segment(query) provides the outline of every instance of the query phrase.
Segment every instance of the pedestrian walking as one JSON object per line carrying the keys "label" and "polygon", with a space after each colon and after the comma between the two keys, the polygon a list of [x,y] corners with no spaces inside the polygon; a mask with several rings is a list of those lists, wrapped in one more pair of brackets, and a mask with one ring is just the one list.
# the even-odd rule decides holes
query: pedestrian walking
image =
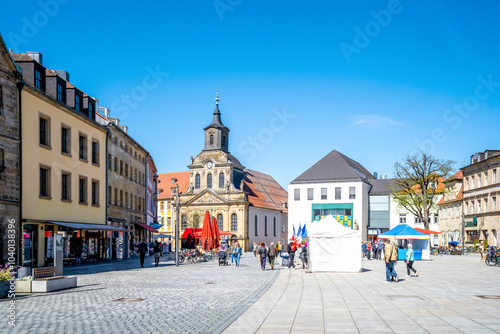
{"label": "pedestrian walking", "polygon": [[375,240],[372,242],[372,246],[373,258],[375,260],[377,259],[378,245],[378,244]]}
{"label": "pedestrian walking", "polygon": [[290,241],[288,245],[287,246],[287,251],[289,255],[289,263],[288,267],[289,269],[292,265],[294,269],[295,268],[294,259],[296,249],[295,248],[293,244],[293,239],[290,239]]}
{"label": "pedestrian walking", "polygon": [[362,257],[366,257],[367,251],[367,245],[366,243],[362,243],[361,248],[362,246]]}
{"label": "pedestrian walking", "polygon": [[407,266],[407,277],[411,277],[411,275],[410,270],[414,272],[416,277],[418,276],[418,272],[413,268],[414,258],[414,252],[412,248],[412,244],[408,244],[407,248],[408,247],[405,258],[405,262]]}
{"label": "pedestrian walking", "polygon": [[236,265],[236,253],[237,249],[236,248],[236,244],[233,243],[231,247],[231,265]]}
{"label": "pedestrian walking", "polygon": [[144,267],[144,261],[146,254],[146,253],[148,250],[148,248],[146,243],[143,239],[141,243],[140,243],[138,248],[140,256],[140,263],[141,267]]}
{"label": "pedestrian walking", "polygon": [[282,249],[282,245],[281,242],[278,242],[277,245],[277,256],[281,256]]}
{"label": "pedestrian walking", "polygon": [[388,239],[385,242],[385,247],[384,251],[385,255],[386,273],[386,282],[389,283],[394,279],[396,282],[400,279],[396,272],[394,268],[394,266],[398,258],[396,246],[392,246]]}
{"label": "pedestrian walking", "polygon": [[302,262],[302,269],[305,269],[307,266],[308,262],[308,258],[307,247],[304,241],[302,241],[301,248],[300,247],[301,251],[299,257],[299,258]]}
{"label": "pedestrian walking", "polygon": [[77,265],[81,265],[82,249],[82,248],[80,244],[81,243],[77,243],[75,247],[75,253],[76,263]]}
{"label": "pedestrian walking", "polygon": [[367,253],[367,259],[370,260],[371,260],[371,252],[372,248],[371,243],[369,240],[366,244],[367,251],[366,255]]}
{"label": "pedestrian walking", "polygon": [[238,242],[237,241],[235,248],[235,258],[236,266],[239,266],[240,264],[240,259],[242,255],[242,248]]}
{"label": "pedestrian walking", "polygon": [[261,243],[261,246],[258,251],[260,258],[261,269],[264,270],[265,270],[266,263],[267,257],[267,250],[265,246],[265,243]]}
{"label": "pedestrian walking", "polygon": [[253,242],[252,250],[254,254],[254,258],[255,257],[257,256],[258,246],[256,242]]}
{"label": "pedestrian walking", "polygon": [[161,247],[158,242],[155,242],[154,249],[153,247],[155,263],[155,267],[159,267],[159,261],[161,254]]}
{"label": "pedestrian walking", "polygon": [[272,270],[274,269],[274,265],[275,259],[277,253],[277,249],[273,242],[272,241],[269,247],[268,254],[269,263],[271,267],[271,271]]}
{"label": "pedestrian walking", "polygon": [[382,260],[383,256],[384,258],[383,252],[384,254],[384,244],[381,239],[380,241],[379,239],[378,245],[377,258],[378,260]]}

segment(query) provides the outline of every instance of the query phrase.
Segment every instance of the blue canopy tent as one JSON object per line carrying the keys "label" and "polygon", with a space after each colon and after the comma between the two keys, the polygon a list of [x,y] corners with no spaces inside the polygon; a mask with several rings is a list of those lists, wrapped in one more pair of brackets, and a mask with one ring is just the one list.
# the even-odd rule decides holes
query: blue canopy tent
{"label": "blue canopy tent", "polygon": [[[401,224],[386,232],[379,235],[378,237],[384,239],[411,240],[414,251],[415,260],[421,260],[423,259],[430,260],[429,235],[418,231],[411,227],[405,224]],[[399,249],[398,254],[399,260],[404,260],[406,253],[406,249]]]}

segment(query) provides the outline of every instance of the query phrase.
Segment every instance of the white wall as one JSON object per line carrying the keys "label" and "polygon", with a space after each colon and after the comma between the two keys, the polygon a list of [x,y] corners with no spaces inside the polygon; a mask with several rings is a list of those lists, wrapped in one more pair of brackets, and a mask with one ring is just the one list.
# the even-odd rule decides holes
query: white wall
{"label": "white wall", "polygon": [[[283,241],[282,230],[281,225],[286,223],[286,214],[281,213],[280,211],[274,210],[265,209],[253,207],[249,207],[249,214],[248,218],[249,234],[250,248],[253,242],[259,243],[264,242],[269,246],[272,241],[276,245],[278,241]],[[269,235],[265,236],[265,218],[267,215],[268,227],[268,234]],[[255,216],[257,216],[258,224],[257,232],[258,232],[256,237],[255,233]],[[274,222],[274,218],[276,218],[276,236],[274,236],[274,230],[273,226]]]}
{"label": "white wall", "polygon": [[[288,203],[289,207],[288,216],[288,239],[293,233],[293,226],[298,229],[299,224],[303,225],[305,223],[311,222],[312,218],[312,204],[328,204],[353,203],[353,213],[352,220],[357,222],[361,231],[363,231],[363,240],[366,240],[366,228],[368,221],[368,193],[370,186],[363,182],[335,182],[333,183],[290,184],[288,185]],[[335,200],[335,187],[341,187],[341,200]],[[349,199],[349,187],[355,187],[356,199]],[[327,199],[322,201],[321,197],[321,188],[327,188]],[[313,200],[308,200],[307,188],[313,188]],[[295,189],[300,189],[300,201],[295,201],[294,199]]]}

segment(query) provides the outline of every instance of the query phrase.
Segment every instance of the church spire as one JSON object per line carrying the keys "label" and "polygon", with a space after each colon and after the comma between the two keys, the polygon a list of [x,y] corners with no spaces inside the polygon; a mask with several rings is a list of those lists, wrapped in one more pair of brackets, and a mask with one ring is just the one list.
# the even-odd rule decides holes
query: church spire
{"label": "church spire", "polygon": [[222,150],[228,153],[228,144],[229,134],[230,130],[222,123],[221,118],[221,113],[219,109],[219,93],[217,92],[215,100],[216,104],[215,109],[213,113],[213,119],[210,125],[204,128],[205,132],[205,150]]}
{"label": "church spire", "polygon": [[221,113],[219,109],[219,103],[220,99],[219,98],[219,94],[217,90],[216,99],[215,97],[216,105],[213,115],[214,115],[212,122],[209,126],[205,128],[205,130],[209,128],[226,128],[223,124],[221,120]]}

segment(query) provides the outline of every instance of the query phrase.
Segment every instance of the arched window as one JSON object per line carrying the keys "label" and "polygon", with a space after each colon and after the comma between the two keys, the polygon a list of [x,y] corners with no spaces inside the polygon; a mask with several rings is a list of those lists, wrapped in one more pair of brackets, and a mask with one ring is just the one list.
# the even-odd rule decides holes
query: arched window
{"label": "arched window", "polygon": [[237,231],[238,224],[237,223],[237,215],[233,213],[231,216],[231,231]]}
{"label": "arched window", "polygon": [[182,215],[181,220],[181,229],[186,229],[187,227],[187,219],[185,215]]}
{"label": "arched window", "polygon": [[212,145],[214,144],[214,136],[211,134],[209,138],[209,144]]}
{"label": "arched window", "polygon": [[223,230],[223,218],[222,214],[218,214],[217,217],[217,225],[219,230]]}
{"label": "arched window", "polygon": [[198,189],[200,188],[200,175],[198,174],[196,174],[195,179],[195,188]]}
{"label": "arched window", "polygon": [[219,188],[222,189],[224,188],[224,174],[222,171],[219,175]]}
{"label": "arched window", "polygon": [[207,188],[212,188],[212,174],[210,173],[208,173],[207,178]]}
{"label": "arched window", "polygon": [[268,219],[266,214],[265,219],[265,227],[264,225],[265,229],[265,236],[268,236]]}
{"label": "arched window", "polygon": [[273,236],[276,237],[277,235],[277,224],[276,217],[274,217],[273,220]]}
{"label": "arched window", "polygon": [[258,217],[259,216],[255,215],[255,236],[258,236]]}

